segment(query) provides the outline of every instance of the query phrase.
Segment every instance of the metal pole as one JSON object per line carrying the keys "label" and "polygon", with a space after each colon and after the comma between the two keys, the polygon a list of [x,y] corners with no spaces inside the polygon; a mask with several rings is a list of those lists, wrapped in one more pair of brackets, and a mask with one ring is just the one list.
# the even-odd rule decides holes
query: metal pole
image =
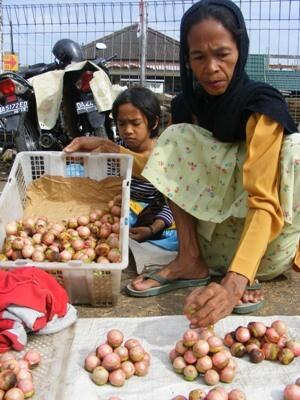
{"label": "metal pole", "polygon": [[140,29],[141,27],[140,45],[141,65],[140,82],[141,86],[145,86],[146,74],[146,65],[147,43],[147,6],[146,1],[142,0],[140,2]]}
{"label": "metal pole", "polygon": [[13,34],[12,22],[10,19],[10,32],[11,48],[11,53],[14,54],[14,49]]}
{"label": "metal pole", "polygon": [[3,71],[3,15],[2,4],[2,0],[0,0],[0,73],[4,72]]}

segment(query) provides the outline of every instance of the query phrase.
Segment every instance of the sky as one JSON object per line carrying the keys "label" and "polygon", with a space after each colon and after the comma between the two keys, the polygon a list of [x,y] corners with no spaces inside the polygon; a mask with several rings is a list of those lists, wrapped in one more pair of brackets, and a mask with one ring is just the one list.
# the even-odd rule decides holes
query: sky
{"label": "sky", "polygon": [[[51,62],[51,49],[54,43],[62,37],[68,37],[81,43],[87,43],[138,21],[138,0],[108,0],[90,0],[86,1],[80,0],[22,0],[1,0],[4,7],[3,16],[4,25],[3,32],[4,51],[9,51],[11,47],[8,22],[8,17],[5,6],[19,6],[18,18],[15,17],[14,10],[10,13],[13,24],[14,44],[14,50],[20,53],[21,63]],[[250,53],[265,53],[295,55],[300,53],[300,0],[236,0],[235,2],[240,5],[245,17],[250,37]],[[153,6],[148,5],[148,18],[150,27],[176,39],[179,39],[179,22],[185,8],[189,8],[193,0],[172,1],[166,0],[163,5]],[[28,25],[24,24],[24,14],[20,6],[35,5],[37,10],[35,17],[28,7],[27,9]],[[44,6],[48,4],[53,4],[54,24],[49,24],[50,8]],[[78,4],[79,23],[76,23],[75,8],[72,4]],[[59,10],[57,15],[58,5],[63,7],[64,3],[69,6]],[[43,5],[43,18],[39,6]],[[96,12],[93,11],[93,4],[97,5]],[[163,0],[157,0],[160,5]],[[34,19],[39,23],[34,25]],[[57,24],[59,18],[62,24]]]}
{"label": "sky", "polygon": [[[56,4],[60,2],[56,0],[6,0],[2,0],[2,4],[5,5],[19,5],[40,4]],[[64,0],[60,3],[71,3],[69,4],[76,3],[92,3],[96,1],[94,0],[90,0],[86,1],[82,0]],[[112,3],[110,2],[117,3],[128,3],[128,0],[112,0],[106,1],[101,0],[103,1],[98,1],[98,3],[103,2],[107,2]]]}

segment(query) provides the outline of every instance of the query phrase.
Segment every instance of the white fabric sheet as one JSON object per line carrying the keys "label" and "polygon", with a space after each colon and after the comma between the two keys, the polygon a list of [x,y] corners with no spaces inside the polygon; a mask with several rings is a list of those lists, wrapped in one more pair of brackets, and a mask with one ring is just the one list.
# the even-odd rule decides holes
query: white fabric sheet
{"label": "white fabric sheet", "polygon": [[[59,398],[63,400],[107,400],[109,396],[116,395],[122,400],[170,400],[176,395],[181,394],[187,396],[190,390],[200,387],[208,392],[212,388],[204,384],[202,377],[198,377],[195,382],[186,382],[181,375],[175,373],[168,358],[168,353],[174,346],[176,341],[180,339],[188,326],[188,321],[182,316],[167,316],[166,317],[122,318],[79,319],[75,328],[75,334],[71,349]],[[131,377],[122,388],[115,388],[108,384],[100,387],[95,385],[90,378],[90,374],[84,370],[83,366],[86,355],[104,341],[106,332],[112,328],[116,328],[122,330],[126,339],[133,337],[139,339],[146,350],[151,353],[152,359],[149,374],[145,377]],[[246,394],[248,400],[282,400],[285,385],[292,383],[300,376],[300,357],[295,359],[290,365],[284,366],[278,362],[264,361],[259,364],[252,364],[246,356],[241,359],[236,358],[238,365],[238,373],[232,384],[221,384],[228,391],[234,388],[241,388]],[[289,325],[289,337],[300,338],[300,316],[288,317],[275,316],[269,317],[241,316],[230,316],[216,325],[215,330],[217,334],[221,336],[241,325],[245,325],[250,321],[261,321],[269,325],[276,319],[281,319]]]}
{"label": "white fabric sheet", "polygon": [[146,272],[156,269],[160,269],[164,266],[170,262],[176,257],[177,253],[176,251],[168,251],[152,244],[148,242],[144,242],[140,243],[134,240],[129,239],[129,246],[131,250],[135,260],[137,272],[139,274]]}
{"label": "white fabric sheet", "polygon": [[41,129],[52,129],[54,126],[58,117],[63,96],[63,87],[64,75],[77,70],[81,70],[89,64],[91,70],[95,71],[92,80],[90,81],[90,85],[98,111],[101,112],[111,110],[113,101],[114,101],[118,94],[126,88],[118,85],[112,85],[108,76],[102,69],[92,62],[88,61],[82,61],[84,62],[73,63],[69,65],[63,70],[50,71],[30,78],[29,81],[32,85],[34,89],[36,99],[38,118]]}

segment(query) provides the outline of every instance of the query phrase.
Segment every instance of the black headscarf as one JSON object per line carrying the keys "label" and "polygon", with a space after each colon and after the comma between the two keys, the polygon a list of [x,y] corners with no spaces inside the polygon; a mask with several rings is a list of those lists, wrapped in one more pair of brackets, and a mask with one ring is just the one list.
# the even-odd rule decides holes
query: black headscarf
{"label": "black headscarf", "polygon": [[[246,135],[245,128],[248,119],[251,114],[256,112],[270,117],[282,125],[286,134],[294,133],[298,130],[289,112],[285,100],[278,90],[265,83],[250,80],[245,70],[249,47],[249,40],[243,16],[239,8],[230,0],[201,0],[190,8],[184,15],[181,22],[180,53],[180,69],[182,88],[182,92],[172,100],[172,123],[192,122],[191,113],[197,117],[199,125],[210,131],[219,140],[223,142],[237,142],[245,139]],[[239,55],[233,76],[229,86],[224,94],[217,96],[210,96],[199,84],[195,84],[195,78],[188,65],[188,49],[187,40],[185,36],[187,19],[201,7],[207,5],[224,7],[232,13],[235,19],[237,28],[241,33],[237,44]]]}

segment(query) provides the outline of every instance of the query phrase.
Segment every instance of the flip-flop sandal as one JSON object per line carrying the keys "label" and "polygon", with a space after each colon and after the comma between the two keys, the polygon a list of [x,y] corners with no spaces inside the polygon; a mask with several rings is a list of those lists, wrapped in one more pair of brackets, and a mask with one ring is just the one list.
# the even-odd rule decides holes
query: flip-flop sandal
{"label": "flip-flop sandal", "polygon": [[[246,314],[251,313],[261,308],[264,302],[262,299],[261,301],[254,303],[255,302],[250,302],[244,303],[240,305],[235,306],[232,312],[236,314]],[[252,286],[248,286],[247,285],[246,290],[260,290],[261,288],[261,286],[259,282],[256,282],[251,285]]]}
{"label": "flip-flop sandal", "polygon": [[211,279],[210,276],[200,279],[182,279],[172,280],[162,277],[158,275],[153,272],[142,275],[145,279],[152,279],[160,283],[161,286],[157,287],[150,288],[142,291],[135,290],[131,284],[127,285],[126,290],[129,295],[137,297],[145,297],[154,296],[174,290],[184,288],[190,287],[205,286],[209,283]]}

